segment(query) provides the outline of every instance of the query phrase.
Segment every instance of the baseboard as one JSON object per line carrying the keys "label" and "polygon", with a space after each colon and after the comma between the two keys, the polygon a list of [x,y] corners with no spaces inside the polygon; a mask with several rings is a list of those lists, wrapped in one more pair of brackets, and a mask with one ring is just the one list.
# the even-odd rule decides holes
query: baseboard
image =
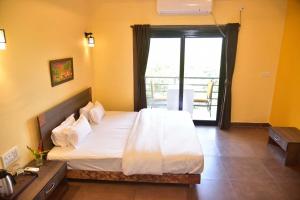
{"label": "baseboard", "polygon": [[267,127],[269,127],[272,126],[268,123],[258,123],[242,122],[232,122],[231,125],[231,127],[261,127],[259,128],[265,127],[263,128]]}

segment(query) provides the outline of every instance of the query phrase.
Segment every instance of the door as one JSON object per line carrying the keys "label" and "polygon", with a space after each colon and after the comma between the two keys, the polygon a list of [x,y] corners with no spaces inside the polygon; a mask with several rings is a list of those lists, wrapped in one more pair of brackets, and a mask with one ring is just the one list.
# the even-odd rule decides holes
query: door
{"label": "door", "polygon": [[178,93],[170,97],[170,94],[168,94],[171,88],[179,88],[180,56],[181,38],[151,38],[150,48],[145,78],[146,84],[147,107],[154,108],[164,108],[169,109],[174,108],[178,109],[179,107]]}
{"label": "door", "polygon": [[222,49],[223,37],[195,37],[193,38],[185,38],[185,46],[184,69],[184,87],[183,91],[185,95],[183,95],[187,103],[183,102],[189,106],[189,111],[192,115],[195,121],[215,122],[217,121],[219,89],[220,76],[220,72]]}
{"label": "door", "polygon": [[203,27],[196,29],[190,29],[185,27],[184,29],[176,28],[159,28],[152,30],[152,34],[146,74],[146,84],[147,106],[151,108],[162,108],[172,110],[184,110],[190,113],[195,123],[200,124],[217,124],[219,107],[218,101],[219,93],[220,75],[221,60],[223,48],[223,39],[218,31],[215,27],[211,28]]}

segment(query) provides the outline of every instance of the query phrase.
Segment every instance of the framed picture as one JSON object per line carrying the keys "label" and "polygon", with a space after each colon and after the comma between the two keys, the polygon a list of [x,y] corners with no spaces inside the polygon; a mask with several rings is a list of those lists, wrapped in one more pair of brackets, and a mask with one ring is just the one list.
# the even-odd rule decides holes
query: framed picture
{"label": "framed picture", "polygon": [[51,85],[53,87],[63,83],[74,79],[73,64],[73,58],[64,58],[66,59],[51,60],[49,63],[50,67]]}

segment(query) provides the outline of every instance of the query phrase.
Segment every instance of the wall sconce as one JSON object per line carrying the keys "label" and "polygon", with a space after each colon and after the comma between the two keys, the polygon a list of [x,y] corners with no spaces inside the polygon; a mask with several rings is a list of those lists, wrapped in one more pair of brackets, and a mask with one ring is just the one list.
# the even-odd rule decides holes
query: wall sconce
{"label": "wall sconce", "polygon": [[4,29],[0,29],[0,50],[2,50],[6,49],[6,40],[5,33]]}
{"label": "wall sconce", "polygon": [[94,47],[95,45],[95,40],[92,34],[94,33],[90,33],[86,32],[84,33],[86,38],[87,38],[88,46],[90,47]]}

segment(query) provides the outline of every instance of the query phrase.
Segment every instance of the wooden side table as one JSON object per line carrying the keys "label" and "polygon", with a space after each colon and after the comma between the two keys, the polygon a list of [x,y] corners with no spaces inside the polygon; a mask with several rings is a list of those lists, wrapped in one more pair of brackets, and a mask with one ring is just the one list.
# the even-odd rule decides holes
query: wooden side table
{"label": "wooden side table", "polygon": [[[50,195],[55,195],[54,191],[59,187],[57,186],[63,183],[67,168],[67,166],[66,162],[62,161],[44,161],[43,167],[42,165],[38,173],[38,177],[20,194],[17,197],[18,200],[27,200],[32,199],[37,200],[52,199]],[[30,166],[34,166],[35,162],[32,162],[27,165]]]}
{"label": "wooden side table", "polygon": [[269,143],[278,145],[280,147],[285,151],[285,164],[286,166],[298,164],[300,153],[300,132],[297,128],[291,127],[270,127],[269,130]]}

